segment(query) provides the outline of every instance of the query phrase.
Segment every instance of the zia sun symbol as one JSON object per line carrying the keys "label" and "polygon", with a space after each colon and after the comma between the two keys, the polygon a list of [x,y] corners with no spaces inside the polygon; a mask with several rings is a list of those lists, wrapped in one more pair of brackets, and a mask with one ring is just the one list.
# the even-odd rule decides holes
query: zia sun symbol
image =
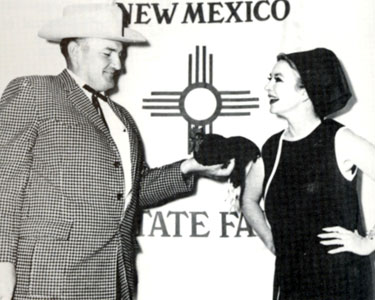
{"label": "zia sun symbol", "polygon": [[197,145],[197,141],[201,135],[213,132],[213,122],[219,117],[230,117],[251,116],[250,110],[259,108],[259,97],[249,97],[251,90],[235,91],[221,91],[216,88],[213,83],[213,54],[207,55],[206,46],[201,47],[196,46],[194,58],[192,53],[188,57],[188,84],[184,90],[180,91],[151,91],[152,98],[144,98],[142,108],[146,110],[151,110],[150,117],[183,117],[188,123],[188,153],[191,153]]}

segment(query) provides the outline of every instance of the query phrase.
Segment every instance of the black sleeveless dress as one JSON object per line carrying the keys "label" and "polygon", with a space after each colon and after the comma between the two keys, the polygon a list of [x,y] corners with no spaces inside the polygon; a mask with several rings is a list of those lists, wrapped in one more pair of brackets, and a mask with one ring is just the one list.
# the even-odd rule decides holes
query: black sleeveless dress
{"label": "black sleeveless dress", "polygon": [[276,263],[274,289],[274,299],[285,300],[372,300],[371,266],[369,258],[347,253],[331,255],[326,253],[330,248],[320,244],[317,235],[322,232],[322,227],[341,226],[350,230],[359,229],[359,209],[355,178],[351,181],[345,179],[338,168],[335,152],[335,136],[338,130],[342,125],[332,120],[325,120],[309,136],[297,141],[281,141],[281,148],[278,150],[280,140],[282,133],[272,136],[265,144],[262,151],[265,167],[265,209],[267,218],[271,226],[276,250]]}

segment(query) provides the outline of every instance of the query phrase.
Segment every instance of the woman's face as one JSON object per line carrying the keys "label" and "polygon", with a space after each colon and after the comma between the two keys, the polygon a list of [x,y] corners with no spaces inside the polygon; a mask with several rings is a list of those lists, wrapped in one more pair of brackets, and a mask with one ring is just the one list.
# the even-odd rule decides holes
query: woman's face
{"label": "woman's face", "polygon": [[275,65],[269,77],[269,81],[265,87],[266,92],[267,91],[270,102],[270,112],[278,115],[282,115],[293,110],[301,104],[308,97],[305,89],[300,87],[300,77],[298,72],[292,68],[290,66],[286,61],[280,59]]}

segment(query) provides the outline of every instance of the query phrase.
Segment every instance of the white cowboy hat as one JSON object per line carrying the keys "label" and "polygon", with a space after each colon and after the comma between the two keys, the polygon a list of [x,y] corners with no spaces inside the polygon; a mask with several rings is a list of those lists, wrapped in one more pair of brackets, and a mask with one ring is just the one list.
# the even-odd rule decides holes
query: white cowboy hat
{"label": "white cowboy hat", "polygon": [[52,21],[44,25],[38,32],[38,36],[52,42],[59,42],[65,38],[100,38],[113,40],[128,43],[146,42],[145,37],[136,31],[124,27],[124,17],[122,9],[114,2],[109,4],[96,3],[87,4],[71,5],[64,8],[62,18]]}

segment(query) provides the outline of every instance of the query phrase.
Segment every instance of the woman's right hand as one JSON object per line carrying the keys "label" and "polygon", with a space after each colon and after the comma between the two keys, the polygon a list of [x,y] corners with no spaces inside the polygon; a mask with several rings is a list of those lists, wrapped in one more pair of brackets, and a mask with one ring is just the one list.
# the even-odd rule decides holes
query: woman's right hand
{"label": "woman's right hand", "polygon": [[272,234],[269,235],[271,236],[266,236],[268,237],[264,238],[263,242],[267,248],[269,250],[273,253],[272,254],[276,255],[276,252],[273,240]]}

